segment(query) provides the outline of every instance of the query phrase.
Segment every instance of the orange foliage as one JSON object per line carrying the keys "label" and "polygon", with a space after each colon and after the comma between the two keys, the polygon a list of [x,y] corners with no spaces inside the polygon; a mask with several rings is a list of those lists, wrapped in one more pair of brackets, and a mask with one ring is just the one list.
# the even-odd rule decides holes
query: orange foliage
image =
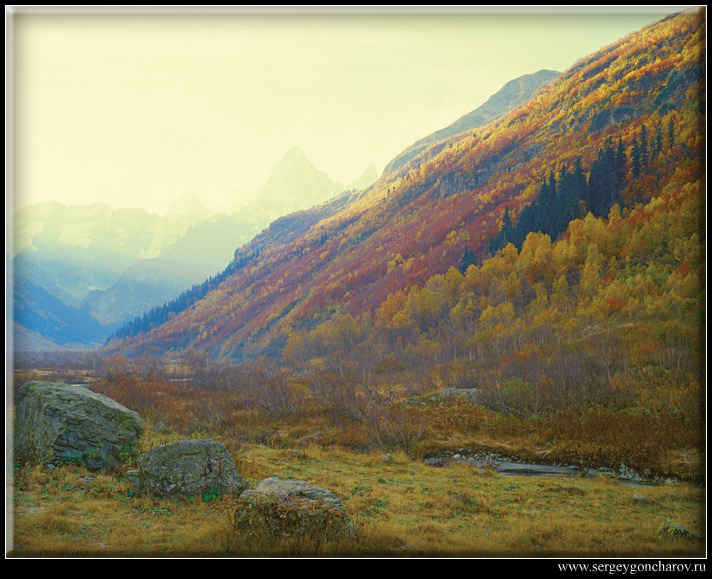
{"label": "orange foliage", "polygon": [[[675,294],[674,306],[686,315],[695,307],[683,300],[697,291],[691,282],[683,291],[663,285],[665,275],[697,271],[701,264],[692,262],[687,254],[693,254],[694,215],[699,215],[700,177],[704,169],[698,105],[705,92],[701,84],[665,83],[668,69],[692,73],[703,67],[703,18],[685,12],[643,30],[577,63],[527,104],[478,130],[452,139],[452,147],[433,147],[394,174],[385,176],[358,200],[341,205],[338,199],[302,215],[314,218],[311,227],[258,236],[244,251],[260,257],[246,262],[217,290],[153,331],[116,345],[122,352],[140,352],[147,343],[165,350],[201,349],[214,357],[240,360],[269,352],[277,356],[286,343],[293,358],[302,360],[311,335],[332,352],[336,347],[354,355],[354,347],[412,348],[435,360],[447,355],[481,355],[484,341],[478,338],[482,313],[507,301],[514,313],[491,318],[492,348],[511,346],[535,338],[579,323],[612,312],[631,320],[666,315],[660,304]],[[516,219],[535,195],[542,178],[582,159],[587,171],[607,140],[620,141],[629,155],[642,126],[667,127],[670,122],[677,140],[665,144],[667,163],[655,164],[622,193],[628,205],[608,220],[601,216],[572,221],[560,240],[532,233],[519,252],[512,246],[486,260],[486,247],[498,229],[504,205]],[[593,127],[597,114],[624,105],[636,111],[630,118]],[[457,267],[467,247],[479,262],[458,279],[444,279],[450,269]],[[665,89],[665,101],[680,103],[667,113],[657,100]],[[374,332],[365,332],[364,316],[374,321]],[[292,327],[302,332],[304,340],[289,339]],[[400,335],[377,333],[380,327],[392,332],[398,326]],[[620,299],[635,289],[635,299]]]}

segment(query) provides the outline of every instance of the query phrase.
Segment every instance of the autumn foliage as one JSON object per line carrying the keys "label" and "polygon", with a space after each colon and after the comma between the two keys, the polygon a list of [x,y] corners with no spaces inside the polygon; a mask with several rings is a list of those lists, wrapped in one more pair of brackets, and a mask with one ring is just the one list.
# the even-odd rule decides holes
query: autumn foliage
{"label": "autumn foliage", "polygon": [[[432,388],[444,385],[481,388],[484,406],[514,419],[552,417],[571,409],[586,409],[585,422],[614,435],[601,416],[635,410],[637,419],[678,433],[697,420],[704,346],[705,147],[704,120],[705,78],[704,15],[687,11],[665,19],[583,59],[520,108],[472,133],[465,133],[436,144],[365,191],[277,222],[237,253],[230,270],[197,299],[149,331],[120,333],[106,350],[141,356],[149,347],[169,357],[199,350],[213,361],[253,363],[263,356],[280,370],[246,375],[253,402],[268,412],[293,410],[300,407],[284,371],[305,379],[312,401],[323,402],[337,422],[372,420],[371,431],[397,440],[397,423],[406,429],[406,414],[383,414],[383,399],[370,382],[403,387],[404,381]],[[609,409],[600,415],[590,409]]]}

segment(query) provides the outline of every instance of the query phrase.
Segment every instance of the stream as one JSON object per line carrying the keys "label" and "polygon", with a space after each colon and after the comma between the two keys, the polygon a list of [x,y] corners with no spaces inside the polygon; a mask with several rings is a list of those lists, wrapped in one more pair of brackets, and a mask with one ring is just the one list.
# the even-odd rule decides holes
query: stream
{"label": "stream", "polygon": [[662,484],[677,484],[678,480],[666,478],[656,477],[648,470],[642,475],[631,468],[621,464],[618,471],[607,467],[585,469],[572,465],[544,464],[528,463],[487,452],[477,451],[470,449],[458,449],[454,451],[443,451],[424,460],[425,464],[436,467],[454,463],[465,463],[479,470],[488,468],[497,473],[512,476],[553,477],[575,478],[592,477],[596,476],[615,479],[624,484],[640,488],[658,486]]}

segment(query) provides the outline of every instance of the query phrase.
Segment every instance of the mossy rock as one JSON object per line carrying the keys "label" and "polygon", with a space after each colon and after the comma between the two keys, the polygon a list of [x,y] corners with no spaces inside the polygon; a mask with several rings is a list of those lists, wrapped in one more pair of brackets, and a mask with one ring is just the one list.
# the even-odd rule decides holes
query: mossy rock
{"label": "mossy rock", "polygon": [[138,462],[139,470],[127,472],[127,477],[132,484],[134,493],[138,495],[146,494],[157,499],[169,499],[174,500],[211,497],[219,495],[232,494],[238,495],[248,488],[249,484],[239,473],[235,464],[225,445],[210,439],[203,440],[186,440],[155,447],[140,455]]}
{"label": "mossy rock", "polygon": [[78,462],[93,470],[106,470],[119,465],[123,459],[138,453],[140,439],[144,429],[144,423],[138,414],[106,396],[95,393],[82,386],[34,381],[23,384],[18,393],[14,431],[14,454],[16,459],[31,463]]}
{"label": "mossy rock", "polygon": [[234,521],[234,528],[239,532],[262,533],[272,537],[295,537],[306,536],[318,539],[325,539],[337,537],[355,537],[355,530],[341,501],[334,493],[305,481],[271,477],[260,482],[255,488],[243,492],[239,499]]}

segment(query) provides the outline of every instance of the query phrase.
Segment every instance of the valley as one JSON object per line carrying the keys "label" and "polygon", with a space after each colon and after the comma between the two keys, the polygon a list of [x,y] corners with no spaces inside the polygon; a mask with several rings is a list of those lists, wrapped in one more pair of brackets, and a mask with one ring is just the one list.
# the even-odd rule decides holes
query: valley
{"label": "valley", "polygon": [[16,218],[15,346],[10,398],[29,380],[80,385],[135,411],[145,422],[140,452],[177,441],[213,439],[225,445],[251,486],[268,477],[310,481],[338,494],[357,529],[356,538],[275,536],[243,532],[233,523],[239,497],[211,493],[179,503],[134,495],[128,479],[140,459],[128,456],[112,472],[89,472],[78,460],[12,464],[15,556],[279,557],[698,558],[706,557],[706,11],[693,9],[670,15],[584,57],[562,73],[547,69],[512,80],[479,108],[408,146],[378,175],[373,165],[346,188],[315,168],[297,146],[286,151],[255,200],[231,213],[213,214],[194,197],[184,197],[162,219],[138,209],[125,215],[103,208],[35,207]]}
{"label": "valley", "polygon": [[[129,460],[113,473],[96,473],[72,463],[52,468],[15,465],[14,556],[75,557],[471,557],[566,558],[649,557],[695,558],[703,555],[703,542],[690,537],[704,533],[704,488],[699,477],[704,458],[695,454],[695,432],[672,434],[669,416],[665,426],[602,409],[583,415],[534,420],[518,419],[487,410],[463,397],[438,397],[431,389],[435,384],[416,384],[409,373],[367,386],[350,376],[323,377],[321,382],[290,378],[270,368],[207,366],[198,356],[164,368],[117,359],[102,362],[76,359],[31,361],[46,369],[17,371],[16,386],[30,379],[84,384],[132,408],[140,408],[147,427],[141,442],[143,450],[180,440],[212,438],[226,444],[241,474],[252,484],[268,476],[310,481],[335,491],[342,499],[358,531],[357,539],[346,542],[318,536],[309,540],[242,535],[231,527],[237,497],[199,498],[181,502],[133,496],[124,472],[135,464]],[[668,534],[663,523],[669,519],[690,529],[689,537]],[[502,457],[509,457],[508,472],[502,467]],[[647,480],[630,481],[631,472]]]}

